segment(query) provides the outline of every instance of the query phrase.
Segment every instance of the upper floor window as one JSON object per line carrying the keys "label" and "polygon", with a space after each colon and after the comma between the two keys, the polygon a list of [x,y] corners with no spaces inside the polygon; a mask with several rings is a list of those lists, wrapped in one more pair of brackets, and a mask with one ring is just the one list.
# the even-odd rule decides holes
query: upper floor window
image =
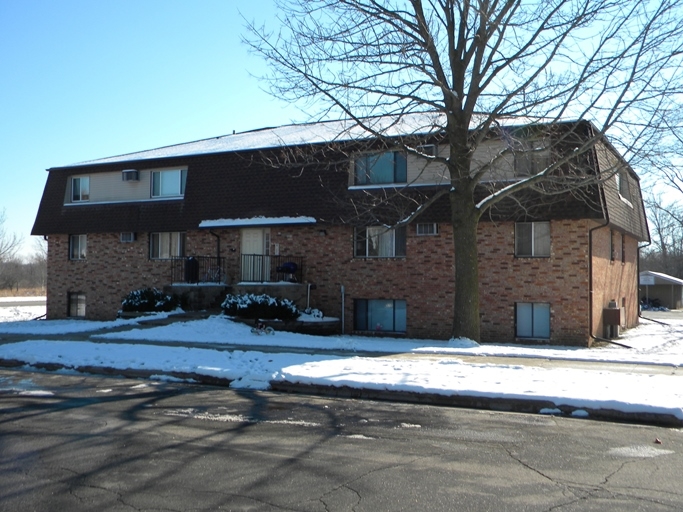
{"label": "upper floor window", "polygon": [[87,251],[87,235],[83,234],[84,235],[71,235],[69,241],[69,258],[72,260],[82,260],[86,259]]}
{"label": "upper floor window", "polygon": [[380,258],[385,258],[404,257],[406,254],[406,227],[401,227],[392,229],[382,226],[377,227],[357,228],[355,234],[355,257]]}
{"label": "upper floor window", "polygon": [[152,197],[174,197],[183,196],[185,192],[185,187],[187,176],[187,170],[175,169],[173,170],[152,171]]}
{"label": "upper floor window", "polygon": [[522,177],[535,175],[544,170],[550,165],[550,151],[543,141],[526,141],[521,143],[522,145],[521,150],[516,151],[514,160],[515,172],[515,176]]}
{"label": "upper floor window", "polygon": [[519,257],[550,257],[550,222],[520,222],[515,224],[515,255]]}
{"label": "upper floor window", "polygon": [[625,169],[620,169],[615,175],[618,191],[621,197],[626,200],[630,202],[630,189],[629,185],[628,174]]}
{"label": "upper floor window", "polygon": [[162,232],[158,233],[150,233],[150,259],[166,259],[174,257],[183,257],[185,254],[185,232]]}
{"label": "upper floor window", "polygon": [[407,164],[405,155],[399,151],[390,151],[381,153],[370,153],[357,156],[354,161],[354,185],[366,185],[400,183],[406,183],[407,179]]}
{"label": "upper floor window", "polygon": [[90,197],[89,176],[82,176],[80,177],[73,177],[71,180],[71,202],[78,202],[89,201]]}

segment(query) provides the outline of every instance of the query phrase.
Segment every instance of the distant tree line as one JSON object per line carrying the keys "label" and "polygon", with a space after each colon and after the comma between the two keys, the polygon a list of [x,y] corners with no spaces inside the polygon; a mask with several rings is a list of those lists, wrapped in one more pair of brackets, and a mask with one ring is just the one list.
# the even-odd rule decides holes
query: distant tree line
{"label": "distant tree line", "polygon": [[37,238],[34,247],[34,252],[31,256],[22,258],[16,254],[22,242],[22,238],[13,233],[8,233],[4,228],[5,214],[3,210],[0,214],[0,292],[5,291],[18,294],[21,290],[34,289],[45,290],[47,274],[47,247],[44,241]]}
{"label": "distant tree line", "polygon": [[646,270],[664,273],[675,277],[683,279],[683,208],[675,203],[666,203],[661,195],[650,197],[646,202],[651,239],[651,244],[641,249],[641,271]]}

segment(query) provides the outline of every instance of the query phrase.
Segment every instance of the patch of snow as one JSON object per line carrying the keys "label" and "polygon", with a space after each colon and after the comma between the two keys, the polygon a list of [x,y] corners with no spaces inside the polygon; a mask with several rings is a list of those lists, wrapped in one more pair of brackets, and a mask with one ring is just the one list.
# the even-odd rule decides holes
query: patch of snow
{"label": "patch of snow", "polygon": [[[625,333],[619,340],[633,349],[616,346],[593,348],[535,346],[531,347],[496,344],[479,345],[469,340],[444,341],[343,336],[315,336],[276,331],[272,336],[252,336],[248,326],[221,315],[202,320],[181,321],[165,326],[149,326],[134,320],[118,320],[111,322],[92,322],[80,320],[8,322],[0,323],[0,332],[46,335],[60,333],[65,341],[35,340],[0,345],[0,358],[15,359],[34,365],[38,363],[58,363],[66,366],[62,372],[81,366],[158,370],[160,376],[172,372],[201,374],[231,380],[234,388],[268,389],[271,381],[438,394],[498,398],[531,399],[546,401],[556,406],[544,409],[544,414],[559,414],[564,406],[583,411],[603,408],[630,413],[666,414],[683,420],[683,387],[674,369],[683,364],[683,320],[673,316],[667,325],[643,320],[640,326]],[[534,365],[533,359],[553,359],[671,366],[671,373],[608,371],[603,365],[583,368],[543,368]],[[521,364],[488,364],[464,362],[457,355],[518,357]],[[110,329],[124,324],[130,330],[100,334],[95,342],[68,341],[68,333]],[[207,348],[149,345],[144,341],[234,345],[228,350],[219,351]],[[272,345],[272,352],[249,350],[248,345]],[[364,351],[388,354],[382,357],[359,357]],[[346,351],[347,355],[329,354],[329,350]],[[311,353],[289,353],[288,348],[306,351]],[[34,392],[29,383],[18,388]]]}
{"label": "patch of snow", "polygon": [[204,220],[199,223],[199,228],[241,227],[252,226],[261,226],[303,224],[314,224],[317,222],[315,218],[302,216],[296,217],[272,217],[256,216],[258,217],[233,219],[226,219]]}

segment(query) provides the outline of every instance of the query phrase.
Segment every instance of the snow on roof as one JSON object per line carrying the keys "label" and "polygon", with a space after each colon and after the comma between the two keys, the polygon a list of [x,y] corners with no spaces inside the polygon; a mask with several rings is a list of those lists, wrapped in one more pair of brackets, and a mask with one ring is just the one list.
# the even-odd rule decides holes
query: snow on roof
{"label": "snow on roof", "polygon": [[[380,134],[386,137],[396,137],[412,135],[425,135],[441,131],[446,123],[445,114],[437,112],[426,112],[405,114],[401,116],[379,116],[363,120],[364,126],[352,119],[288,125],[277,127],[265,128],[147,150],[73,164],[67,167],[125,162],[142,160],[238,151],[270,149],[280,147],[371,139]],[[497,118],[497,124],[504,126],[521,126],[537,123],[550,123],[554,120],[536,119],[519,117]],[[472,121],[473,127],[484,120],[488,116],[475,116]],[[568,122],[565,120],[555,120],[555,122]]]}
{"label": "snow on roof", "polygon": [[444,115],[437,113],[415,113],[399,117],[385,116],[365,120],[365,127],[352,120],[325,121],[316,123],[294,124],[271,128],[266,128],[169,146],[111,157],[77,163],[72,166],[101,164],[183,156],[262,149],[311,144],[317,144],[355,140],[371,139],[378,134],[389,137],[395,137],[416,134],[427,134],[439,131],[444,124]]}
{"label": "snow on roof", "polygon": [[[666,282],[667,283],[672,284],[683,285],[683,280],[666,274],[652,271],[643,271],[639,273],[641,277],[649,275],[657,278]],[[642,283],[641,281],[641,285],[645,285]]]}
{"label": "snow on roof", "polygon": [[277,225],[306,224],[312,224],[316,223],[316,219],[312,217],[272,217],[256,216],[258,217],[234,219],[225,219],[205,220],[200,222],[199,228],[239,227],[254,226]]}

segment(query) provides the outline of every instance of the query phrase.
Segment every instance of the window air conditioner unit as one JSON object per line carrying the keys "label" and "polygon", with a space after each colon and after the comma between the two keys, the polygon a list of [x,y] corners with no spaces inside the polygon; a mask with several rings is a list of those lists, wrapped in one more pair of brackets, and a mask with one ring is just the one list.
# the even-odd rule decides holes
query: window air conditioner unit
{"label": "window air conditioner unit", "polygon": [[134,169],[128,169],[122,171],[122,180],[125,181],[139,181],[139,171]]}
{"label": "window air conditioner unit", "polygon": [[426,145],[421,145],[417,147],[417,150],[421,153],[425,155],[432,156],[437,156],[437,148],[435,144],[424,144]]}
{"label": "window air conditioner unit", "polygon": [[130,243],[135,241],[136,239],[136,233],[132,232],[121,232],[120,235],[120,241],[124,243]]}

